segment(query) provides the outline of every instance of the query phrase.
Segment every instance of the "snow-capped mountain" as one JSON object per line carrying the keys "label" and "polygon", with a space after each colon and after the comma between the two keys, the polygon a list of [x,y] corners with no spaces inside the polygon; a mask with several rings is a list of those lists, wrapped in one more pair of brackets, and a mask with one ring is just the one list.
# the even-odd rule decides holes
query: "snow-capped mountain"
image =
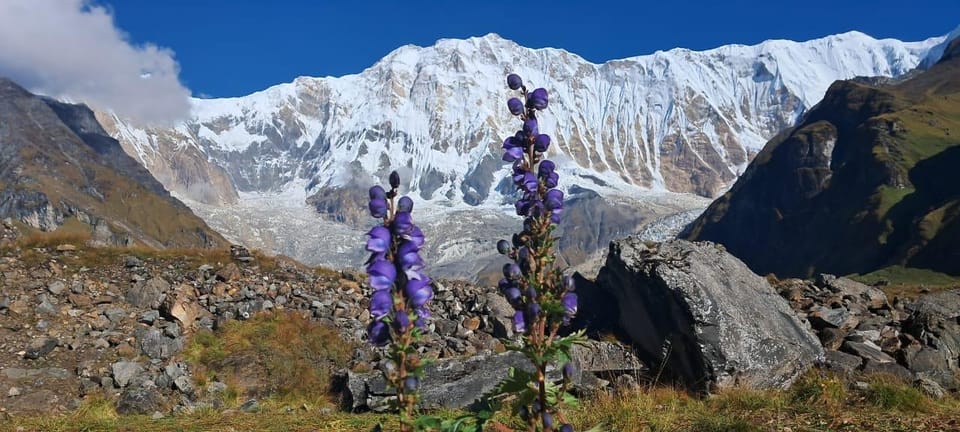
{"label": "snow-capped mountain", "polygon": [[[359,74],[337,77],[302,77],[241,98],[193,99],[193,117],[171,129],[145,129],[106,114],[99,117],[107,129],[167,187],[210,218],[223,217],[223,209],[270,198],[302,207],[306,200],[339,222],[369,223],[362,215],[365,188],[382,181],[391,170],[400,170],[406,191],[427,207],[451,211],[486,209],[501,213],[513,190],[507,179],[508,165],[500,160],[501,142],[519,126],[506,110],[505,74],[518,72],[530,87],[544,87],[550,92],[550,107],[541,120],[541,131],[552,134],[551,158],[558,161],[562,187],[593,191],[604,197],[676,192],[711,197],[725,189],[771,136],[795,123],[806,110],[816,104],[833,81],[858,76],[899,76],[913,70],[944,37],[912,42],[874,38],[856,31],[804,42],[773,40],[752,46],[730,45],[699,52],[681,48],[597,64],[560,49],[529,49],[493,34],[464,40],[444,39],[429,47],[403,46]],[[237,230],[226,235],[250,239]],[[269,222],[283,224],[282,215]],[[233,225],[211,220],[213,226]]]}

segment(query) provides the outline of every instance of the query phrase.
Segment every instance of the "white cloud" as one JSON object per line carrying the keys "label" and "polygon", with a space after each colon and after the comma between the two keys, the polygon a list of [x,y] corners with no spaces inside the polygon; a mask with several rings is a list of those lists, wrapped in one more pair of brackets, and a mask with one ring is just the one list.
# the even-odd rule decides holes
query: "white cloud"
{"label": "white cloud", "polygon": [[34,92],[86,103],[97,109],[112,110],[119,115],[151,124],[167,124],[187,116],[190,109],[190,91],[179,82],[179,67],[171,50],[150,44],[135,47],[115,24],[110,11],[87,0],[0,0],[0,76],[6,76]]}

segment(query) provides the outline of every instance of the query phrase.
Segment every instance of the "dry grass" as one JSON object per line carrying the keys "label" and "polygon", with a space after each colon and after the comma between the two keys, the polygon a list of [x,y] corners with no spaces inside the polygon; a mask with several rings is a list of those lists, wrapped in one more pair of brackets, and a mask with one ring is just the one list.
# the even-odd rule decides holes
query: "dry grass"
{"label": "dry grass", "polygon": [[232,407],[250,397],[270,397],[279,405],[314,406],[327,404],[330,399],[330,384],[332,371],[346,366],[355,347],[341,338],[335,329],[328,328],[295,312],[260,314],[247,321],[232,321],[216,332],[198,332],[184,351],[184,358],[191,364],[198,385],[202,386],[216,378],[229,386],[223,402]]}
{"label": "dry grass", "polygon": [[[603,394],[583,401],[580,407],[570,412],[568,420],[580,431],[599,425],[602,431],[635,432],[688,431],[699,432],[776,431],[780,432],[855,431],[897,432],[916,431],[943,432],[960,430],[960,401],[954,398],[938,401],[931,400],[911,387],[888,377],[867,377],[872,386],[866,391],[853,390],[840,378],[829,374],[811,373],[786,391],[727,390],[706,398],[697,398],[677,389],[659,386],[611,395]],[[279,402],[265,402],[263,411],[257,414],[201,412],[154,420],[147,417],[117,417],[102,399],[94,399],[72,415],[56,417],[16,418],[6,423],[0,422],[0,430],[14,430],[19,426],[25,431],[184,431],[344,431],[369,432],[378,423],[384,423],[384,430],[396,430],[395,416],[372,414],[321,413],[314,407],[289,406]],[[511,426],[519,426],[518,419],[502,416],[497,419]],[[457,412],[439,413],[445,417],[455,417]]]}

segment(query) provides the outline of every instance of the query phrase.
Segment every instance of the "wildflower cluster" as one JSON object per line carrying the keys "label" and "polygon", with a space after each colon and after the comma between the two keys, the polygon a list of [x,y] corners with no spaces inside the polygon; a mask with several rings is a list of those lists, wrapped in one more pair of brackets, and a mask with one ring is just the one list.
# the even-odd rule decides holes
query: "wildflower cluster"
{"label": "wildflower cluster", "polygon": [[[574,370],[570,360],[570,347],[582,339],[581,333],[559,338],[558,331],[576,314],[578,304],[573,280],[554,265],[556,259],[553,232],[562,215],[564,194],[557,187],[559,177],[554,163],[543,156],[552,142],[549,135],[540,133],[537,115],[548,107],[548,92],[540,87],[529,93],[519,76],[511,73],[507,78],[508,88],[520,92],[521,97],[510,98],[507,103],[509,111],[522,122],[522,128],[503,142],[503,160],[513,164],[512,179],[520,196],[515,205],[517,215],[524,217],[523,230],[513,235],[512,241],[500,240],[497,245],[498,251],[513,261],[503,266],[503,277],[498,284],[499,291],[514,308],[513,326],[516,333],[522,335],[521,345],[513,348],[524,353],[536,367],[536,374],[529,374],[515,370],[502,387],[518,393],[520,402],[519,415],[525,420],[530,431],[554,431],[554,416],[562,417],[559,406],[564,402],[569,402],[573,399],[566,390]],[[564,382],[558,386],[546,379],[546,371],[549,364],[563,364]],[[572,431],[572,426],[564,424],[555,430]]]}
{"label": "wildflower cluster", "polygon": [[369,341],[378,346],[390,344],[388,351],[388,359],[384,364],[384,374],[398,394],[396,402],[401,413],[401,431],[412,431],[412,419],[417,403],[417,393],[422,375],[422,362],[414,346],[429,315],[427,305],[433,296],[429,277],[423,273],[424,262],[418,254],[424,243],[424,235],[412,220],[413,200],[406,196],[397,199],[400,176],[394,171],[389,176],[390,190],[386,191],[379,185],[372,187],[369,192],[369,208],[371,216],[382,220],[382,224],[374,227],[367,234],[366,250],[372,253],[367,263],[369,283],[373,290],[369,309],[373,320],[367,328]]}

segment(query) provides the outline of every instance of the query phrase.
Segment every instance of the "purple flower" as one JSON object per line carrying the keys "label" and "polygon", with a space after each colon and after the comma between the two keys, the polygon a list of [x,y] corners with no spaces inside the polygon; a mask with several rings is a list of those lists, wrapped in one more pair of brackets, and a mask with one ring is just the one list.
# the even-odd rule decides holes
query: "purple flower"
{"label": "purple flower", "polygon": [[542,110],[547,108],[548,104],[548,95],[547,91],[543,88],[537,88],[527,96],[527,105],[538,110]]}
{"label": "purple flower", "polygon": [[553,425],[553,418],[551,414],[547,411],[542,412],[542,419],[543,425],[547,428],[552,429]]}
{"label": "purple flower", "polygon": [[409,233],[413,224],[411,214],[408,212],[398,212],[395,216],[393,221],[391,224],[391,229],[394,235],[403,235]]}
{"label": "purple flower", "polygon": [[404,381],[404,389],[408,392],[413,393],[411,392],[416,392],[419,387],[420,383],[419,379],[414,376],[407,376]]}
{"label": "purple flower", "polygon": [[505,298],[515,309],[519,309],[522,304],[519,300],[523,299],[519,288],[515,286],[507,287],[503,292]]}
{"label": "purple flower", "polygon": [[561,221],[562,213],[562,209],[553,209],[555,210],[551,210],[550,221],[555,224],[559,224]]}
{"label": "purple flower", "polygon": [[548,210],[561,209],[563,208],[563,192],[557,189],[551,189],[545,194],[544,201],[545,206]]}
{"label": "purple flower", "polygon": [[419,308],[415,309],[416,315],[417,313],[417,318],[414,323],[416,327],[421,328],[421,329],[425,328],[425,320],[431,316],[429,310],[424,307]]}
{"label": "purple flower", "polygon": [[378,320],[387,315],[391,311],[393,304],[390,290],[375,290],[372,296],[369,310],[374,319]]}
{"label": "purple flower", "polygon": [[381,186],[377,185],[369,188],[369,197],[371,200],[376,199],[386,199],[386,192]]}
{"label": "purple flower", "polygon": [[394,329],[398,332],[402,332],[407,329],[410,325],[410,321],[409,317],[406,312],[401,312],[396,314],[396,316],[393,322]]}
{"label": "purple flower", "polygon": [[405,293],[411,305],[415,308],[419,308],[423,306],[433,298],[433,291],[429,284],[429,278],[419,280],[414,279],[407,282],[405,289]]}
{"label": "purple flower", "polygon": [[398,188],[400,184],[400,179],[399,175],[396,171],[392,171],[389,176],[389,182],[390,186],[394,189]]}
{"label": "purple flower", "polygon": [[530,193],[534,193],[537,191],[539,184],[537,177],[533,173],[529,172],[525,172],[519,185],[523,191]]}
{"label": "purple flower", "polygon": [[517,264],[513,263],[508,263],[503,266],[502,272],[504,276],[508,279],[514,280],[518,279],[521,275],[521,269]]}
{"label": "purple flower", "polygon": [[510,243],[506,240],[501,239],[497,243],[497,252],[503,255],[507,255],[511,251],[511,247]]}
{"label": "purple flower", "polygon": [[524,109],[524,105],[522,101],[518,98],[512,98],[508,100],[508,108],[512,115],[520,115]]}
{"label": "purple flower", "polygon": [[401,242],[397,250],[398,261],[402,269],[407,270],[417,270],[423,267],[423,262],[421,258],[418,254],[419,249],[414,242],[405,240]]}
{"label": "purple flower", "polygon": [[387,199],[375,198],[370,200],[368,206],[371,216],[375,218],[382,218],[386,216],[388,208]]}
{"label": "purple flower", "polygon": [[511,162],[523,159],[523,149],[520,147],[513,147],[508,149],[507,149],[502,157],[502,161]]}
{"label": "purple flower", "polygon": [[368,341],[372,344],[379,346],[386,345],[390,339],[389,327],[382,320],[375,320],[367,327]]}
{"label": "purple flower", "polygon": [[520,76],[516,74],[509,74],[507,77],[507,83],[508,87],[512,90],[517,90],[521,88],[523,84]]}
{"label": "purple flower", "polygon": [[548,160],[544,160],[539,163],[538,169],[538,175],[541,179],[546,177],[550,174],[554,172],[556,167],[554,162]]}
{"label": "purple flower", "polygon": [[413,209],[413,200],[406,196],[402,196],[398,201],[398,206],[397,208],[399,212],[405,212],[410,213]]}
{"label": "purple flower", "polygon": [[537,120],[533,117],[524,120],[522,132],[529,137],[535,136],[539,133]]}
{"label": "purple flower", "polygon": [[550,136],[546,134],[540,134],[535,137],[534,143],[534,149],[539,152],[546,152],[551,142]]}
{"label": "purple flower", "polygon": [[523,147],[523,139],[516,136],[512,136],[505,139],[503,145],[503,149],[509,149],[517,147]]}
{"label": "purple flower", "polygon": [[535,322],[540,315],[542,310],[539,304],[534,302],[535,303],[530,303],[527,307],[525,317],[529,322]]}
{"label": "purple flower", "polygon": [[383,259],[375,261],[368,266],[367,271],[369,275],[369,283],[374,290],[386,290],[391,288],[396,277],[396,269],[392,263],[386,260]]}
{"label": "purple flower", "polygon": [[527,328],[523,312],[518,310],[514,315],[513,320],[513,328],[514,332],[519,333],[526,333]]}
{"label": "purple flower", "polygon": [[418,249],[422,247],[424,243],[424,236],[421,230],[417,226],[413,225],[407,233],[400,236],[404,239],[409,241],[415,245]]}
{"label": "purple flower", "polygon": [[567,292],[562,296],[561,301],[564,308],[566,314],[571,317],[575,315],[578,309],[578,302],[577,295],[572,292]]}
{"label": "purple flower", "polygon": [[366,250],[375,253],[383,253],[388,250],[392,239],[389,231],[385,226],[378,225],[370,230],[367,235],[370,236],[366,244]]}
{"label": "purple flower", "polygon": [[574,432],[574,429],[572,425],[570,424],[564,424],[559,428],[558,432]]}
{"label": "purple flower", "polygon": [[563,365],[562,371],[562,375],[564,379],[569,380],[575,375],[576,371],[576,367],[572,362],[568,362]]}

